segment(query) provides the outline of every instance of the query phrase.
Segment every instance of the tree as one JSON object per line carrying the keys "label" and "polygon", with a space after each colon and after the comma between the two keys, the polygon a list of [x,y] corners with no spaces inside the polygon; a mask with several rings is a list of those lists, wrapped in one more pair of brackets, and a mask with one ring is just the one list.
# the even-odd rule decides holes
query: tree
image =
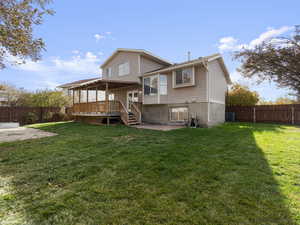
{"label": "tree", "polygon": [[4,83],[0,83],[0,90],[4,92],[2,92],[2,97],[4,97],[7,101],[7,105],[12,106],[18,105],[18,102],[19,98],[23,91],[22,89],[18,89],[14,86],[10,84]]}
{"label": "tree", "polygon": [[258,82],[269,80],[273,81],[277,83],[279,87],[283,87],[290,88],[300,99],[300,27],[296,27],[296,34],[292,37],[273,38],[273,39],[264,42],[256,46],[252,49],[244,48],[240,51],[235,53],[235,59],[241,60],[242,66],[238,69],[244,76],[249,78],[256,77],[258,78]]}
{"label": "tree", "polygon": [[262,99],[259,102],[260,105],[275,105],[290,104],[299,104],[299,102],[298,101],[287,96],[283,97],[280,97],[278,98],[274,101],[266,101]]}
{"label": "tree", "polygon": [[38,90],[40,91],[32,92],[25,92],[19,97],[18,104],[23,106],[40,107],[61,107],[70,105],[71,99],[67,96],[61,91],[43,90]]}
{"label": "tree", "polygon": [[246,86],[243,86],[239,84],[235,83],[237,84],[233,84],[227,95],[226,104],[229,106],[250,106],[255,105],[257,104],[259,100],[259,96],[257,92],[249,90],[250,89]]}
{"label": "tree", "polygon": [[46,9],[46,5],[52,1],[50,0],[1,0],[0,3],[0,69],[5,67],[5,59],[10,56],[16,57],[22,60],[14,60],[13,64],[14,63],[24,63],[25,59],[29,58],[34,61],[40,60],[41,56],[41,51],[45,49],[45,45],[44,41],[40,38],[33,38],[33,29],[34,25],[40,25],[43,21],[43,17],[46,13],[52,15],[55,11],[48,9]]}

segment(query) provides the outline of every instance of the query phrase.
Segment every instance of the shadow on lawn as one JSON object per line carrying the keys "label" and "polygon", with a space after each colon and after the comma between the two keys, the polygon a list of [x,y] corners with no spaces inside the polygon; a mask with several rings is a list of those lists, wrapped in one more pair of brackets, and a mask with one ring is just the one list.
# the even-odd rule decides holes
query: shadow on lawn
{"label": "shadow on lawn", "polygon": [[[44,125],[43,129],[62,134],[55,137],[26,142],[17,150],[0,152],[0,171],[1,179],[11,185],[11,193],[1,200],[5,210],[15,212],[14,217],[20,213],[29,224],[171,224],[295,224],[292,219],[284,197],[262,150],[256,142],[254,135],[259,135],[265,132],[281,132],[282,127],[273,125],[229,124],[210,129],[184,129],[167,132],[140,130],[120,126],[112,127],[101,127],[70,123],[71,124]],[[134,137],[120,143],[112,140],[121,135]],[[17,148],[18,143],[2,145],[8,148]],[[5,220],[10,214],[1,212]]]}

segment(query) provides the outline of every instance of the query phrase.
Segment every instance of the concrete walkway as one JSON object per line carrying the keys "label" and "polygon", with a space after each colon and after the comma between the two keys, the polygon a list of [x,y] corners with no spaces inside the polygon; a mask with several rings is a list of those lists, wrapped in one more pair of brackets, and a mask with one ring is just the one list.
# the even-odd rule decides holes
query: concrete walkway
{"label": "concrete walkway", "polygon": [[153,130],[168,131],[176,129],[185,128],[185,126],[173,125],[164,125],[148,124],[143,124],[139,125],[135,125],[131,127],[133,127],[141,129],[149,129]]}
{"label": "concrete walkway", "polygon": [[42,130],[24,127],[17,127],[19,128],[0,129],[0,143],[8,142],[19,141],[23,140],[40,138],[45,137],[54,136],[58,134],[42,131]]}

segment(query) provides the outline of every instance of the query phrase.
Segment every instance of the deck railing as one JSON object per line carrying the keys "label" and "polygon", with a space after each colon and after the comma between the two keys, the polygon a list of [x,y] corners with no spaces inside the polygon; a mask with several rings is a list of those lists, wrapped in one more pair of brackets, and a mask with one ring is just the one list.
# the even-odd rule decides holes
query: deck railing
{"label": "deck railing", "polygon": [[132,112],[135,116],[138,122],[141,123],[141,111],[138,105],[138,104],[133,102],[132,104],[131,102],[131,107],[132,105],[131,110]]}
{"label": "deck railing", "polygon": [[123,102],[121,101],[119,101],[120,113],[121,120],[122,120],[125,125],[128,125],[129,118],[128,115],[128,111]]}
{"label": "deck railing", "polygon": [[96,102],[80,103],[75,103],[72,108],[73,108],[72,111],[73,114],[86,114],[109,113],[116,113],[120,112],[120,105],[119,101],[109,100],[111,101],[100,101]]}

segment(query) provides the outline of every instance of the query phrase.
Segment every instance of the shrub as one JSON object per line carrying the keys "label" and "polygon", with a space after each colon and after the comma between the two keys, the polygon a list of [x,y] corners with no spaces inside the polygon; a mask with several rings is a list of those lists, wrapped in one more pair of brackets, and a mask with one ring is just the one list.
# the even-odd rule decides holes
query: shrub
{"label": "shrub", "polygon": [[24,124],[32,124],[37,122],[39,118],[38,117],[35,113],[31,112],[28,112],[28,113],[24,115],[22,119]]}
{"label": "shrub", "polygon": [[60,112],[56,112],[58,113],[54,113],[52,117],[52,120],[55,121],[65,121],[70,120],[69,116],[67,114]]}
{"label": "shrub", "polygon": [[50,112],[48,111],[43,113],[43,117],[42,120],[47,122],[52,120],[53,116],[53,112]]}

